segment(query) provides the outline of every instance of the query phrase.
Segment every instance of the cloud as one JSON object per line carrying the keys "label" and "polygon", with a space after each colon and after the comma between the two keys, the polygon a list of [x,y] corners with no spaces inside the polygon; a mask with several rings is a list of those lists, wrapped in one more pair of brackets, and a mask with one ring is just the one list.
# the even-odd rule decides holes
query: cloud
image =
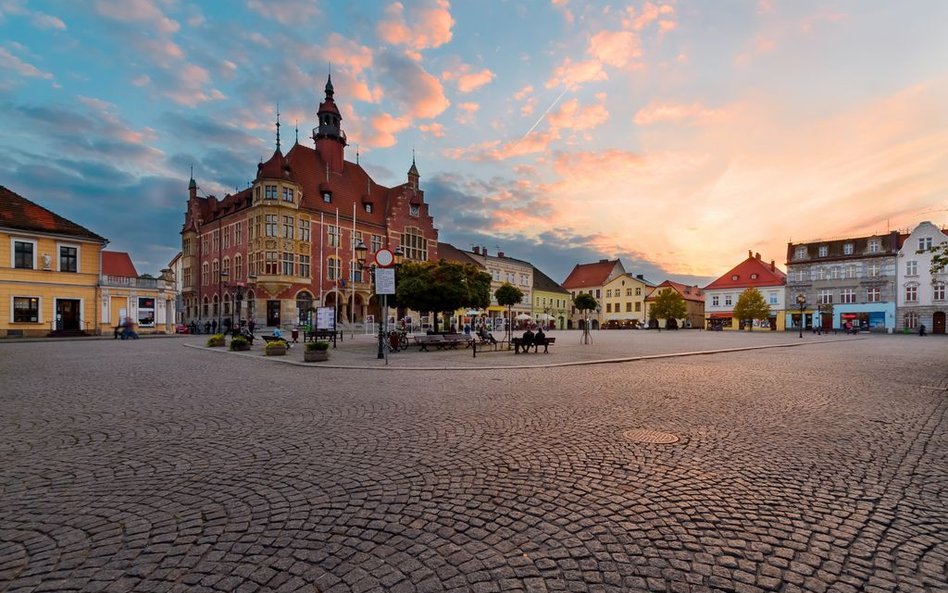
{"label": "cloud", "polygon": [[619,68],[624,67],[629,61],[642,55],[638,36],[630,31],[604,31],[596,32],[590,39],[587,50],[587,54],[604,64]]}
{"label": "cloud", "polygon": [[589,130],[598,127],[608,121],[609,114],[604,103],[604,96],[599,103],[582,107],[576,98],[563,103],[557,111],[548,115],[548,121],[551,127],[555,129]]}
{"label": "cloud", "polygon": [[66,25],[62,20],[56,17],[42,13],[37,12],[32,15],[32,22],[38,27],[42,29],[47,29],[66,30]]}
{"label": "cloud", "polygon": [[394,2],[385,9],[385,18],[378,24],[377,31],[380,38],[387,43],[406,47],[416,52],[421,50],[440,47],[451,40],[454,21],[450,11],[450,3],[446,0],[428,0],[412,11],[411,15],[406,22],[404,5],[400,2]]}
{"label": "cloud", "polygon": [[480,108],[479,104],[471,102],[466,102],[457,104],[457,109],[459,112],[456,118],[457,122],[463,125],[466,125],[474,122],[477,113]]}
{"label": "cloud", "polygon": [[399,104],[401,108],[414,118],[431,119],[442,113],[450,104],[444,93],[441,83],[437,79],[426,71],[416,62],[402,55],[387,51],[379,55],[377,61],[380,78],[386,82],[386,93]]}
{"label": "cloud", "polygon": [[316,0],[280,0],[276,2],[264,0],[247,0],[245,6],[264,17],[275,21],[283,25],[296,25],[308,22],[320,14]]}
{"label": "cloud", "polygon": [[22,60],[4,48],[0,46],[0,69],[12,71],[22,76],[29,78],[37,78],[49,80],[54,79],[52,74],[41,70],[35,66]]}
{"label": "cloud", "polygon": [[437,138],[441,138],[445,136],[445,129],[443,125],[435,122],[427,124],[422,124],[418,126],[419,130],[433,137]]}
{"label": "cloud", "polygon": [[702,122],[724,115],[722,111],[708,108],[699,103],[686,104],[676,103],[665,103],[654,100],[638,111],[634,117],[634,121],[637,125],[644,126],[664,122],[679,122],[683,121]]}
{"label": "cloud", "polygon": [[154,0],[96,0],[93,6],[97,13],[101,16],[111,20],[127,23],[136,23],[151,28],[157,33],[163,36],[171,35],[180,29],[180,25],[175,21],[165,16]]}
{"label": "cloud", "polygon": [[551,88],[562,86],[573,89],[583,84],[594,81],[602,81],[609,78],[603,67],[603,63],[597,59],[575,61],[568,56],[555,70],[545,84],[546,88]]}
{"label": "cloud", "polygon": [[537,132],[531,133],[518,140],[503,142],[496,140],[488,141],[461,148],[448,149],[442,152],[446,157],[456,160],[466,159],[477,162],[496,161],[502,161],[527,155],[545,152],[553,141],[560,137],[555,129],[544,132]]}
{"label": "cloud", "polygon": [[469,93],[487,84],[493,80],[496,75],[489,69],[485,68],[477,72],[471,72],[471,66],[466,64],[461,64],[454,70],[447,70],[442,73],[442,78],[447,81],[456,81],[458,91],[462,93]]}

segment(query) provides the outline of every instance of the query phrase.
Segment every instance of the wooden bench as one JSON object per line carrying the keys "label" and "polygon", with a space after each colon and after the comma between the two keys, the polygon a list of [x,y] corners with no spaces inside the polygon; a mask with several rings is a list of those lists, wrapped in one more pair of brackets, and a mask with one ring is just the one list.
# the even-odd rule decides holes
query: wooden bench
{"label": "wooden bench", "polygon": [[442,339],[444,343],[444,348],[456,349],[462,345],[466,348],[470,346],[473,341],[471,336],[464,334],[447,334],[442,336]]}
{"label": "wooden bench", "polygon": [[519,354],[520,350],[528,353],[531,347],[537,352],[540,345],[544,345],[544,352],[548,354],[548,346],[555,344],[556,337],[546,337],[543,343],[530,342],[529,344],[525,344],[522,338],[515,337],[510,341],[514,346],[515,354]]}
{"label": "wooden bench", "polygon": [[439,350],[444,349],[445,343],[441,335],[425,335],[423,336],[413,336],[414,343],[419,346],[419,352],[424,351],[429,351],[428,346],[434,346]]}

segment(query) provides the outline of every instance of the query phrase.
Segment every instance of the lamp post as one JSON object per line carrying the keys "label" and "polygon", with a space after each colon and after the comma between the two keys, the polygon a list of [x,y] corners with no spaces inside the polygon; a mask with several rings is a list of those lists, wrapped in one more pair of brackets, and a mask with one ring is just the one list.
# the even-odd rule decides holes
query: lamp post
{"label": "lamp post", "polygon": [[796,297],[796,302],[800,311],[799,338],[803,338],[804,313],[806,306],[806,295],[801,292]]}
{"label": "lamp post", "polygon": [[223,287],[225,278],[229,276],[229,271],[225,269],[221,268],[219,272],[219,288],[218,295],[219,301],[217,325],[219,331],[222,331],[223,326],[222,322],[223,318]]}
{"label": "lamp post", "polygon": [[[391,261],[387,262],[377,261],[380,265],[372,264],[366,268],[366,255],[368,250],[365,244],[361,240],[354,249],[357,255],[357,261],[361,269],[370,273],[372,285],[377,297],[381,297],[379,312],[379,318],[385,316],[385,320],[387,325],[387,294],[378,295],[377,290],[377,285],[376,274],[378,267],[386,267],[390,266],[397,269],[401,262],[403,251],[400,246],[391,252],[384,250],[381,251],[391,256]],[[384,346],[385,329],[380,318],[379,323],[377,359],[385,359]]]}

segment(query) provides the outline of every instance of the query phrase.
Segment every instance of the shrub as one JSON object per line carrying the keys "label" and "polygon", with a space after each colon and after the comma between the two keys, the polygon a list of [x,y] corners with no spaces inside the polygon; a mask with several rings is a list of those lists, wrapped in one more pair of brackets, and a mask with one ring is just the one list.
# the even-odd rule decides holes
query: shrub
{"label": "shrub", "polygon": [[286,349],[288,348],[288,343],[284,340],[274,340],[276,341],[271,341],[266,344],[265,350]]}
{"label": "shrub", "polygon": [[329,342],[325,341],[315,341],[307,343],[305,347],[306,351],[327,351],[329,347]]}
{"label": "shrub", "polygon": [[209,347],[220,347],[225,345],[225,338],[224,334],[214,334],[207,339],[206,345]]}
{"label": "shrub", "polygon": [[239,348],[249,347],[250,343],[247,339],[241,336],[237,336],[232,339],[230,345],[230,350],[236,350]]}

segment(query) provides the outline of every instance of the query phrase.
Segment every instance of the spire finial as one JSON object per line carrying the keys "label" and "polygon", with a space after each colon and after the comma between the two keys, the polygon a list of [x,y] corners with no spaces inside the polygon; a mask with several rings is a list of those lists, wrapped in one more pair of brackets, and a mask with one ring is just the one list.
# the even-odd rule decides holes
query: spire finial
{"label": "spire finial", "polygon": [[298,144],[299,142],[299,137],[298,132],[299,134],[298,125],[298,120],[295,120],[294,125],[295,123],[295,143]]}
{"label": "spire finial", "polygon": [[195,190],[197,189],[197,185],[193,177],[193,162],[190,166],[190,171],[189,190]]}
{"label": "spire finial", "polygon": [[356,150],[356,163],[358,166],[359,162],[359,145],[357,144],[355,144]]}
{"label": "spire finial", "polygon": [[281,147],[280,138],[280,123],[279,119],[280,115],[279,108],[279,103],[277,103],[276,120],[276,149],[279,151]]}

